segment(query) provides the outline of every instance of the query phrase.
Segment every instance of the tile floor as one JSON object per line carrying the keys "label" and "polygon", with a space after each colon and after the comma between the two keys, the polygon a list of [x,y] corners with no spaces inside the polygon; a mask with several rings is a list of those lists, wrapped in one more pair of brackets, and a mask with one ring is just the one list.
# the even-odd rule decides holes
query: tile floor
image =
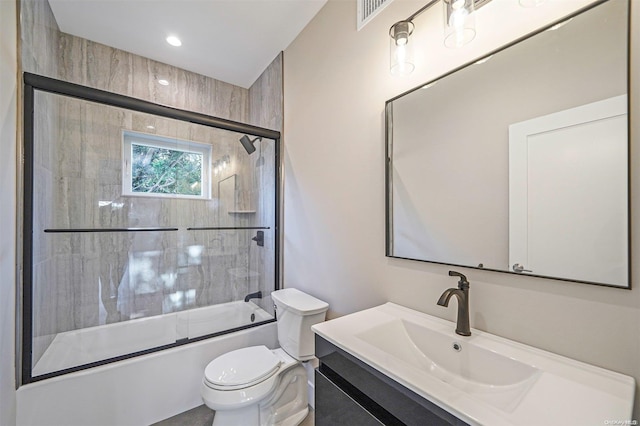
{"label": "tile floor", "polygon": [[[203,405],[200,406],[154,424],[151,426],[211,426],[214,416],[214,411]],[[309,414],[299,426],[315,426],[314,417],[314,413],[312,409]]]}

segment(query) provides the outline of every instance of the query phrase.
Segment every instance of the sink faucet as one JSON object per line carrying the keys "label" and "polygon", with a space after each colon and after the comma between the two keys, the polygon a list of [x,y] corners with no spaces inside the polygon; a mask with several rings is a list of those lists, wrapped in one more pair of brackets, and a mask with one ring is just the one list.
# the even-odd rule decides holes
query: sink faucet
{"label": "sink faucet", "polygon": [[444,291],[444,292],[440,297],[437,304],[441,306],[447,307],[452,296],[456,296],[458,300],[458,305],[456,333],[463,336],[471,336],[469,317],[469,283],[466,277],[462,274],[455,271],[449,271],[449,276],[456,276],[460,278],[458,282],[458,288],[450,288]]}

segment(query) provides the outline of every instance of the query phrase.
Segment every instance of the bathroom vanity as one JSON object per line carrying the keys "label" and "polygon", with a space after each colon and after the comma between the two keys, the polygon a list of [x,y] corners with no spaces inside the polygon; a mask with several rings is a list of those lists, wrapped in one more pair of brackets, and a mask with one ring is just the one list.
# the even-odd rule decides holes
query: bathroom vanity
{"label": "bathroom vanity", "polygon": [[466,425],[466,423],[358,359],[320,336],[316,336],[316,353],[321,361],[315,373],[315,424],[319,426],[348,425],[398,425],[402,424],[455,425]]}
{"label": "bathroom vanity", "polygon": [[398,424],[461,425],[505,425],[604,424],[608,421],[623,421],[631,419],[636,381],[631,377],[590,365],[473,329],[471,336],[456,335],[454,323],[391,303],[383,305],[312,326],[316,336],[316,355],[321,361],[316,373],[316,425],[394,425]]}

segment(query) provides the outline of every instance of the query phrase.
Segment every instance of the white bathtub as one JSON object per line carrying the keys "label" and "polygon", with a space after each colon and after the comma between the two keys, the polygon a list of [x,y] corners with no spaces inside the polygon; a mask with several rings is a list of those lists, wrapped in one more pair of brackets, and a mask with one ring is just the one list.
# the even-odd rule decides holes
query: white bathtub
{"label": "white bathtub", "polygon": [[[252,345],[265,345],[270,348],[277,348],[277,329],[275,322],[176,347],[20,386],[17,392],[17,422],[19,426],[36,425],[41,426],[54,425],[77,426],[96,425],[148,425],[201,405],[200,387],[204,369],[211,360],[229,351]],[[205,308],[184,312],[190,321],[179,321],[176,315],[155,318],[136,320],[136,328],[131,328],[126,335],[109,337],[110,331],[103,331],[104,326],[96,327],[95,336],[85,338],[84,346],[79,344],[80,348],[88,353],[110,354],[109,343],[115,341],[130,348],[140,347],[138,339],[148,344],[166,338],[159,325],[173,316],[176,336],[185,331],[195,337],[207,333],[214,333],[223,325],[227,329],[234,314],[229,314],[227,303],[222,309]],[[96,346],[89,349],[86,344],[90,339]],[[241,305],[250,306],[244,302],[236,302]],[[148,330],[153,337],[145,335]]]}
{"label": "white bathtub", "polygon": [[274,317],[253,302],[237,301],[152,317],[70,331],[57,334],[34,367],[32,373],[34,377],[53,372],[171,344],[186,338],[196,338],[273,319]]}

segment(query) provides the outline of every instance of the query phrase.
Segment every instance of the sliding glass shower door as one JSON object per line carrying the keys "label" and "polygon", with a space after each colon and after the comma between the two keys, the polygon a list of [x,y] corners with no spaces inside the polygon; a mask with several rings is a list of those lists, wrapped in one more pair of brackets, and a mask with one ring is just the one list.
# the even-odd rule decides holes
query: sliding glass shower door
{"label": "sliding glass shower door", "polygon": [[23,382],[32,381],[272,321],[275,315],[268,295],[278,286],[278,132],[164,107],[38,76],[25,75],[25,172],[23,348]]}

